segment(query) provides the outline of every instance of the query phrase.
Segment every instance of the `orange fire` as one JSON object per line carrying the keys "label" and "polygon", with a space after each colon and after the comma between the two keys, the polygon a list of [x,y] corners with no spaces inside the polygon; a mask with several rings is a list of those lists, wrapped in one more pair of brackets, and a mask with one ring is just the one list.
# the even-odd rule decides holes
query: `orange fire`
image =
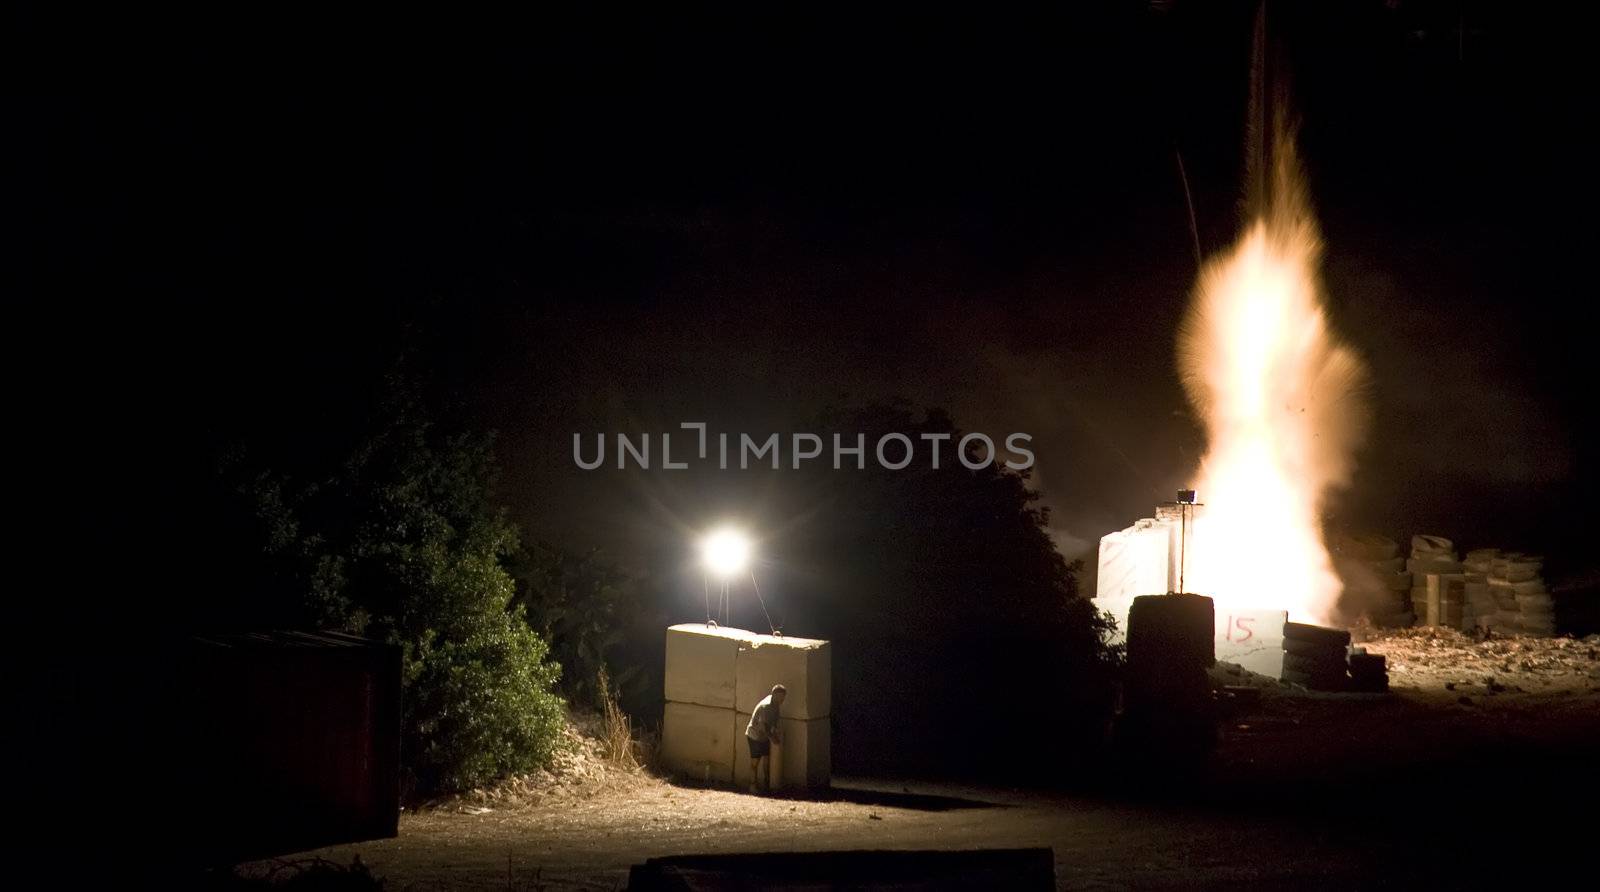
{"label": "orange fire", "polygon": [[1191,529],[1186,588],[1213,596],[1219,608],[1287,609],[1297,621],[1328,622],[1342,589],[1323,541],[1321,515],[1326,495],[1349,482],[1355,450],[1364,434],[1363,366],[1359,357],[1330,331],[1317,281],[1321,242],[1290,138],[1281,131],[1275,142],[1264,200],[1235,247],[1204,265],[1179,337],[1179,366],[1190,401],[1204,421],[1209,445],[1195,484],[1204,503]]}

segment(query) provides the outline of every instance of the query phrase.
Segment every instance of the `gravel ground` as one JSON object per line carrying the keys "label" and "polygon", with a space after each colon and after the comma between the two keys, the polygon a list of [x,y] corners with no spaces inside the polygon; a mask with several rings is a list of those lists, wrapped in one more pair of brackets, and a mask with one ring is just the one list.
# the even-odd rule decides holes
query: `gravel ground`
{"label": "gravel ground", "polygon": [[628,865],[669,854],[880,848],[910,849],[1051,846],[1061,888],[1191,887],[1227,884],[1305,888],[1521,883],[1575,861],[1573,808],[1592,814],[1598,800],[1593,760],[1600,744],[1600,639],[1472,639],[1451,632],[1409,630],[1369,637],[1364,646],[1389,657],[1393,695],[1311,695],[1264,681],[1261,704],[1223,722],[1215,763],[1203,781],[1172,796],[1101,791],[1070,794],[931,783],[839,778],[828,800],[800,801],[675,785],[641,771],[613,768],[598,757],[597,741],[575,736],[574,753],[553,771],[404,814],[399,838],[320,850],[318,856],[347,863],[357,855],[394,889],[613,889],[625,886]]}

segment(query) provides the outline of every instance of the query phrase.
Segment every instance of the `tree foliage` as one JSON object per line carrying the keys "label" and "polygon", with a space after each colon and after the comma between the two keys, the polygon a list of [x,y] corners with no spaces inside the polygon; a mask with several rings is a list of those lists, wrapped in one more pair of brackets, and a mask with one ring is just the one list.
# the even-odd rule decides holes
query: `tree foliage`
{"label": "tree foliage", "polygon": [[599,710],[607,707],[606,699],[597,682],[602,672],[606,673],[611,691],[626,700],[636,699],[647,677],[637,661],[622,661],[619,653],[644,614],[638,582],[597,548],[580,553],[536,542],[519,551],[512,565],[517,582],[516,604],[525,608],[530,625],[551,643],[555,657],[564,668],[563,689],[570,702]]}
{"label": "tree foliage", "polygon": [[925,450],[922,434],[946,435],[937,469],[924,451],[904,470],[885,469],[867,457],[864,467],[818,468],[804,487],[812,501],[800,514],[825,519],[789,533],[792,558],[811,573],[810,620],[790,626],[798,635],[810,630],[836,641],[834,707],[842,741],[835,758],[848,770],[951,770],[952,762],[995,767],[1016,763],[1007,752],[1017,737],[994,728],[1018,728],[1058,750],[1095,746],[1109,709],[1119,654],[1109,644],[1110,618],[1077,592],[1078,565],[1063,560],[1049,534],[1049,516],[1025,471],[1007,470],[999,460],[975,471],[960,464],[954,451],[963,434],[946,414],[935,409],[919,417],[901,405],[877,405],[827,415],[817,429],[864,435],[868,451],[884,433],[900,432]]}
{"label": "tree foliage", "polygon": [[466,788],[547,762],[559,740],[563,706],[554,692],[560,673],[544,639],[527,623],[521,605],[513,605],[514,583],[504,564],[520,545],[517,530],[489,500],[495,470],[489,436],[443,431],[426,417],[416,400],[401,396],[390,400],[377,425],[333,469],[301,468],[296,472],[248,468],[247,456],[234,456],[229,473],[252,515],[276,614],[309,626],[365,634],[400,646],[403,662],[402,760],[419,792]]}

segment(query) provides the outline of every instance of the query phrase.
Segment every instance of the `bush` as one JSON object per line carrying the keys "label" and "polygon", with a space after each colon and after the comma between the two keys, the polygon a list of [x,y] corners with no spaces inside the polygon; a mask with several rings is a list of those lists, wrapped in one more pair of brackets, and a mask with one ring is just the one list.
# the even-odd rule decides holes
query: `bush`
{"label": "bush", "polygon": [[547,643],[530,629],[518,611],[485,617],[484,628],[468,632],[459,640],[442,639],[439,644],[408,649],[404,663],[406,696],[403,751],[421,790],[458,790],[479,786],[505,774],[545,763],[553,753],[565,717],[561,701],[551,690],[559,677],[560,667],[547,659]]}
{"label": "bush", "polygon": [[518,547],[518,531],[489,500],[495,469],[488,436],[441,432],[423,413],[419,403],[401,390],[380,416],[375,431],[358,439],[349,455],[334,470],[312,465],[288,471],[249,470],[237,456],[229,475],[255,518],[259,552],[266,557],[254,578],[269,581],[256,617],[368,635],[400,646],[403,657],[402,762],[417,793],[435,793],[463,789],[546,763],[559,739],[563,706],[554,689],[561,673],[544,640],[512,603],[514,583],[504,564]]}

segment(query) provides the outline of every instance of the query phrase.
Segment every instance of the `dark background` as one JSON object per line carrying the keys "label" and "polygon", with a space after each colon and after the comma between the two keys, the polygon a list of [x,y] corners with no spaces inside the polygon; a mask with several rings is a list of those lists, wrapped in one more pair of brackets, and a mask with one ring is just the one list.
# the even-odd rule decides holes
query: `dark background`
{"label": "dark background", "polygon": [[[1204,447],[1173,372],[1173,341],[1196,268],[1175,152],[1183,153],[1204,251],[1226,249],[1237,228],[1253,3],[1170,2],[947,17],[923,11],[873,20],[839,11],[511,19],[484,23],[129,15],[61,22],[27,8],[13,14],[18,69],[7,102],[23,280],[18,335],[49,349],[18,383],[52,420],[37,438],[65,469],[37,480],[108,543],[141,542],[152,565],[187,561],[207,521],[199,500],[220,443],[335,450],[399,359],[473,424],[498,429],[502,500],[531,537],[632,555],[683,552],[707,520],[733,515],[774,536],[797,518],[755,478],[578,471],[569,457],[573,432],[662,432],[690,419],[760,435],[799,427],[825,407],[892,398],[947,408],[966,430],[1031,433],[1054,536],[1067,556],[1091,555],[1097,538],[1142,516],[1187,480]],[[1593,116],[1577,22],[1511,3],[1275,3],[1269,25],[1290,59],[1310,184],[1326,233],[1325,287],[1335,324],[1372,365],[1375,425],[1353,488],[1330,507],[1340,526],[1544,551],[1568,568],[1590,560],[1580,513],[1595,497],[1586,245],[1592,226],[1580,132]],[[147,573],[120,563],[93,584],[158,623],[170,603]],[[158,587],[205,591],[215,579],[167,571]],[[661,613],[695,619],[694,592]]]}

